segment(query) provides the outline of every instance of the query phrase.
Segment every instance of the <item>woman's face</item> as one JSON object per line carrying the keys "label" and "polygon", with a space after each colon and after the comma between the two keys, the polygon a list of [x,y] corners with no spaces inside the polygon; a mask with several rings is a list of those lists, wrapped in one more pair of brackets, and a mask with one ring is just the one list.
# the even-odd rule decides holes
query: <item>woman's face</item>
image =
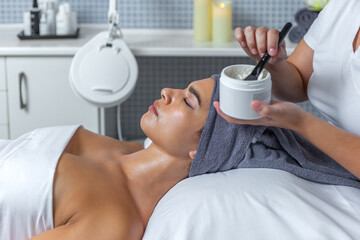
{"label": "woman's face", "polygon": [[157,100],[149,107],[149,111],[142,116],[141,121],[141,127],[145,134],[151,139],[153,143],[160,147],[170,154],[181,157],[188,157],[190,151],[195,151],[208,114],[214,82],[215,81],[211,78],[191,82],[186,89],[176,89],[164,88],[161,92],[161,99]]}

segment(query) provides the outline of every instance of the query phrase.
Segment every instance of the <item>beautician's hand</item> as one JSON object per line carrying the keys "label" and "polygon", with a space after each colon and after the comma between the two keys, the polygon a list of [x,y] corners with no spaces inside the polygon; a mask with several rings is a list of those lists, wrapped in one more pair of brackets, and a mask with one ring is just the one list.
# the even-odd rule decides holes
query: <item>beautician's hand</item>
{"label": "beautician's hand", "polygon": [[227,115],[220,110],[219,102],[215,101],[213,104],[217,111],[224,119],[230,123],[243,124],[256,125],[271,126],[289,129],[296,131],[301,128],[305,118],[309,115],[307,112],[297,105],[289,102],[285,102],[272,100],[270,105],[260,101],[252,101],[251,107],[258,113],[264,117],[254,120],[244,120],[233,118]]}
{"label": "beautician's hand", "polygon": [[248,26],[244,29],[240,28],[239,27],[235,29],[234,33],[237,40],[240,44],[243,49],[247,54],[251,58],[258,62],[267,50],[272,57],[269,61],[270,64],[275,64],[285,60],[287,55],[285,42],[284,40],[278,48],[279,32],[277,29],[269,29],[263,26],[256,29],[255,30],[252,26]]}

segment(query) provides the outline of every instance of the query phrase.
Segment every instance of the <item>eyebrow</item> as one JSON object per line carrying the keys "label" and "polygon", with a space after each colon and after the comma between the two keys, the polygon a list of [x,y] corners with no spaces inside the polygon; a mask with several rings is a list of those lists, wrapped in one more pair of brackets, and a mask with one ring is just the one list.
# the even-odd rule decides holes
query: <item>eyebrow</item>
{"label": "eyebrow", "polygon": [[193,94],[197,99],[199,105],[201,106],[201,99],[199,94],[196,89],[192,86],[189,87],[189,92]]}

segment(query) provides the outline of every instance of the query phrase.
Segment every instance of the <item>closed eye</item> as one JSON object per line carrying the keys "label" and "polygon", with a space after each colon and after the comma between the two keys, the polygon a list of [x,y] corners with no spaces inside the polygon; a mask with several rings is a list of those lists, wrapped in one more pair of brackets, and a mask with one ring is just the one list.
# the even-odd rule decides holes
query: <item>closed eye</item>
{"label": "closed eye", "polygon": [[192,109],[194,108],[188,103],[188,102],[186,98],[184,98],[184,101],[189,108]]}

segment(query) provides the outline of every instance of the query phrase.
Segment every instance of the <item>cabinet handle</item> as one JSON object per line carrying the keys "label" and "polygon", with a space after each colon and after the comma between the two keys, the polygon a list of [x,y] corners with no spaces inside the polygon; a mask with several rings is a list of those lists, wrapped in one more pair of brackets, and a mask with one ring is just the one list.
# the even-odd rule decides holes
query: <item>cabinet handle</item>
{"label": "cabinet handle", "polygon": [[25,73],[21,72],[19,75],[19,88],[20,104],[20,109],[27,109],[27,104],[28,103],[24,102],[23,93],[25,93],[26,94],[26,98],[24,99],[27,99],[26,89],[25,90],[24,92],[23,89],[23,85],[24,83],[25,87],[27,86],[26,80],[26,76]]}

